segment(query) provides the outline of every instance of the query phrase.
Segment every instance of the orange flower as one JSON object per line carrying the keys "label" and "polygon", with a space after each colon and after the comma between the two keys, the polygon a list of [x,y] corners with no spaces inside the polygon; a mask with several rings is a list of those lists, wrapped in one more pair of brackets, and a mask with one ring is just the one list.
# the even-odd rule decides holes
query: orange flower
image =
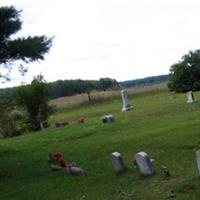
{"label": "orange flower", "polygon": [[62,157],[61,156],[58,160],[59,165],[65,167],[66,167],[67,163],[65,159]]}

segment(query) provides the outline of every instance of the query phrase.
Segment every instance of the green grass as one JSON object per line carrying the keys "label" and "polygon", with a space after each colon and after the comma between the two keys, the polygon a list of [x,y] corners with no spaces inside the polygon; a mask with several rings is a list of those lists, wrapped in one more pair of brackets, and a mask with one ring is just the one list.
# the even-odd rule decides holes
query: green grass
{"label": "green grass", "polygon": [[[52,126],[47,131],[33,133],[9,139],[0,139],[0,199],[21,200],[29,199],[38,200],[45,199],[49,200],[62,199],[77,200],[81,199],[96,200],[107,200],[111,199],[118,200],[125,199],[148,200],[157,200],[168,199],[173,189],[175,196],[173,199],[182,200],[200,200],[200,180],[197,169],[196,163],[195,152],[200,146],[200,99],[200,93],[194,93],[198,101],[192,105],[186,104],[186,94],[175,94],[167,92],[152,93],[129,96],[129,100],[130,104],[134,105],[134,109],[128,112],[121,112],[121,99],[117,99],[67,110],[63,110],[53,115],[50,119]],[[68,161],[76,161],[78,165],[82,167],[86,170],[86,174],[78,177],[66,175],[63,171],[54,172],[50,170],[47,160],[48,152],[60,151]],[[156,175],[146,178],[140,176],[138,170],[133,167],[132,162],[133,155],[137,152],[142,150],[146,152],[155,159],[156,169]],[[122,153],[125,162],[128,167],[128,171],[124,174],[116,175],[113,169],[112,163],[110,159],[110,154],[114,151],[118,151]],[[72,121],[82,116],[86,118],[85,124],[78,125],[74,124],[61,128],[54,128],[53,124],[58,120],[67,119]],[[105,124],[101,123],[100,119],[103,114],[114,114],[116,118],[116,122],[111,124]],[[166,165],[174,177],[171,179],[167,179],[162,175],[161,165]]]}

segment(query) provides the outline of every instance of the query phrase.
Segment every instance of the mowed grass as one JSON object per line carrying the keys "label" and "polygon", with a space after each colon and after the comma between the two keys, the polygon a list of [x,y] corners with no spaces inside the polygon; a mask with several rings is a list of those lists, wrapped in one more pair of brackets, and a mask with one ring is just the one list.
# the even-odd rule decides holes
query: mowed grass
{"label": "mowed grass", "polygon": [[[9,139],[0,139],[0,199],[20,200],[31,199],[35,200],[40,199],[55,200],[59,199],[80,200],[107,200],[112,199],[117,200],[126,199],[149,200],[155,200],[169,199],[171,194],[175,194],[173,199],[182,200],[200,200],[200,179],[197,168],[195,152],[200,146],[200,93],[194,93],[197,100],[193,105],[186,104],[186,94],[176,94],[168,92],[151,92],[153,93],[139,94],[129,96],[129,103],[134,105],[134,109],[128,112],[121,112],[122,103],[121,98],[113,99],[103,102],[66,110],[64,109],[53,115],[50,119],[52,126],[43,132],[30,133],[25,135]],[[52,172],[46,160],[49,152],[60,151],[69,162],[74,161],[80,166],[86,170],[86,174],[82,176],[69,176],[63,171]],[[140,176],[138,169],[134,168],[132,164],[133,155],[139,151],[146,151],[151,157],[155,159],[156,173],[154,176],[146,178]],[[126,173],[119,175],[115,174],[110,157],[110,154],[115,151],[121,152],[128,169]],[[72,121],[77,119],[82,116],[86,118],[85,124],[72,124],[66,127],[58,128],[54,128],[54,122],[65,119]],[[116,119],[115,123],[109,124],[103,124],[100,119],[103,114],[114,114]],[[161,167],[163,165],[167,166],[173,177],[170,179],[166,179],[163,174]]]}

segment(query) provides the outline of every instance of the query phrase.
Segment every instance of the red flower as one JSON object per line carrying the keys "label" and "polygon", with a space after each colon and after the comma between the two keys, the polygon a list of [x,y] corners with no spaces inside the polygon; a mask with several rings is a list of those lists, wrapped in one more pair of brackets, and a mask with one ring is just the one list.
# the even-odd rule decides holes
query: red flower
{"label": "red flower", "polygon": [[82,117],[78,119],[77,122],[78,123],[84,123],[85,121],[86,120]]}
{"label": "red flower", "polygon": [[62,122],[63,127],[64,126],[69,124],[69,122],[65,120],[65,121]]}
{"label": "red flower", "polygon": [[55,157],[59,159],[61,156],[62,158],[62,154],[60,152],[56,152],[52,155]]}
{"label": "red flower", "polygon": [[62,157],[61,156],[58,160],[59,165],[63,167],[66,167],[67,163],[65,159]]}

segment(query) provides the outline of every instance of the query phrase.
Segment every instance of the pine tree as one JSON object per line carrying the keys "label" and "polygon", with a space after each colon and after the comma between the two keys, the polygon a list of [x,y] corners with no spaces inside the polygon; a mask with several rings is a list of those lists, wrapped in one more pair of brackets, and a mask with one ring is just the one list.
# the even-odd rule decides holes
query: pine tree
{"label": "pine tree", "polygon": [[[51,46],[52,42],[52,38],[48,38],[44,35],[40,36],[28,36],[14,39],[10,38],[22,28],[22,22],[20,19],[20,15],[21,11],[17,10],[15,7],[11,6],[9,7],[0,7],[0,78],[6,80],[10,80],[10,75],[12,68],[12,64],[16,61],[21,61],[23,63],[18,65],[19,71],[23,74],[28,70],[23,64],[32,62],[38,60],[43,60],[45,55],[49,50]],[[4,72],[6,68],[6,73]]]}

